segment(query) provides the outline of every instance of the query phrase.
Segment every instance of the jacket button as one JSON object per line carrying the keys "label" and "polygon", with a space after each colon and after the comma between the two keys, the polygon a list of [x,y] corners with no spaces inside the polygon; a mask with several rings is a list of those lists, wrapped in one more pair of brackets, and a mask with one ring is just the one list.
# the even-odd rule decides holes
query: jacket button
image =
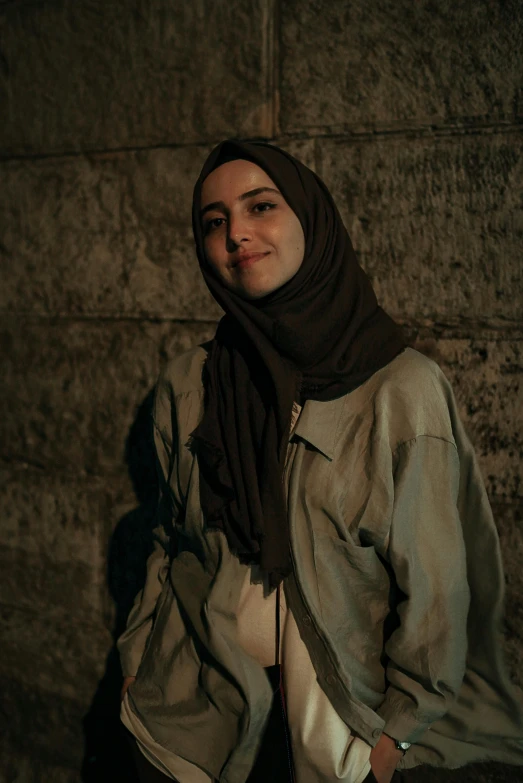
{"label": "jacket button", "polygon": [[372,736],[375,738],[379,738],[381,736],[382,732],[382,730],[378,729],[374,729],[372,732]]}
{"label": "jacket button", "polygon": [[311,624],[311,618],[309,615],[305,615],[303,618],[303,623],[308,626]]}
{"label": "jacket button", "polygon": [[336,676],[333,674],[331,673],[327,675],[326,680],[328,684],[333,685],[336,683]]}

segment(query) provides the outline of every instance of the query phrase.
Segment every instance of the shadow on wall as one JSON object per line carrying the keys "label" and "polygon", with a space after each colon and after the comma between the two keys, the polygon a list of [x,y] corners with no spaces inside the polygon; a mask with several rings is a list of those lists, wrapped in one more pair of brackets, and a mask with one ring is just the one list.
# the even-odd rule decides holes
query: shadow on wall
{"label": "shadow on wall", "polygon": [[151,532],[153,528],[158,489],[151,424],[153,389],[141,404],[128,436],[126,446],[126,462],[139,506],[123,517],[116,526],[109,545],[107,575],[109,591],[115,605],[116,613],[113,635],[114,642],[107,658],[105,674],[100,682],[89,710],[83,721],[85,738],[85,751],[81,776],[82,783],[114,783],[119,780],[128,783],[138,783],[131,759],[125,730],[119,719],[122,675],[116,641],[125,627],[127,618],[135,597],[145,582],[146,561],[153,548]]}

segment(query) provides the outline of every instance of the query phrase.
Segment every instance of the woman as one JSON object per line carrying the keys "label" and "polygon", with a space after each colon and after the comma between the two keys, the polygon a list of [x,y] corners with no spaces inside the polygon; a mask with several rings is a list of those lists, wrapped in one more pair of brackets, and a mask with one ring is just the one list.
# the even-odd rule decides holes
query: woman
{"label": "woman", "polygon": [[154,425],[161,489],[155,550],[148,562],[147,580],[119,641],[124,677],[122,720],[130,732],[142,780],[177,780],[181,783],[257,783],[262,780],[320,783],[397,780],[399,770],[424,763],[452,767],[481,759],[523,764],[523,720],[500,657],[499,638],[503,581],[496,531],[472,449],[460,422],[450,386],[436,364],[406,346],[400,330],[378,305],[328,190],[314,173],[282,150],[261,142],[223,141],[205,162],[193,194],[193,227],[200,268],[211,293],[225,311],[213,341],[171,361],[161,376],[156,390]]}

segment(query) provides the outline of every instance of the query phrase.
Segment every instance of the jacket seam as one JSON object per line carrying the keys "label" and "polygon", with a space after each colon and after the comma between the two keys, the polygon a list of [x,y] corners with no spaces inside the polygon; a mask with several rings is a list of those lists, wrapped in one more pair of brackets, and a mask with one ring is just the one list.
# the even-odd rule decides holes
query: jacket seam
{"label": "jacket seam", "polygon": [[431,435],[427,434],[419,434],[398,444],[392,452],[394,456],[398,450],[404,446],[408,445],[422,438],[425,438],[433,440],[439,440],[449,444],[457,451],[457,447],[454,441],[449,439],[442,436]]}

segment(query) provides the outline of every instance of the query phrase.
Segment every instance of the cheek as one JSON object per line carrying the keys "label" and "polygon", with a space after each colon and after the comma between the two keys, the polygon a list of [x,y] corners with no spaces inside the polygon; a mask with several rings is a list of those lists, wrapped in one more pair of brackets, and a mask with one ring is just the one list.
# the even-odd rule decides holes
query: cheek
{"label": "cheek", "polygon": [[303,262],[305,250],[305,240],[301,224],[298,223],[293,232],[291,241],[293,253],[293,258],[296,268],[299,268]]}
{"label": "cheek", "polygon": [[303,234],[300,223],[296,226],[294,220],[290,221],[286,218],[285,220],[276,222],[270,226],[265,227],[268,235],[270,231],[270,237],[274,243],[276,245],[283,249],[284,248],[287,253],[292,252],[293,256],[299,249],[303,247]]}
{"label": "cheek", "polygon": [[299,232],[296,238],[296,246],[301,256],[302,261],[304,256],[305,250],[305,238],[300,226]]}
{"label": "cheek", "polygon": [[204,250],[206,258],[209,264],[213,267],[217,268],[220,264],[220,255],[219,251],[220,245],[217,241],[215,236],[209,236],[204,239]]}

